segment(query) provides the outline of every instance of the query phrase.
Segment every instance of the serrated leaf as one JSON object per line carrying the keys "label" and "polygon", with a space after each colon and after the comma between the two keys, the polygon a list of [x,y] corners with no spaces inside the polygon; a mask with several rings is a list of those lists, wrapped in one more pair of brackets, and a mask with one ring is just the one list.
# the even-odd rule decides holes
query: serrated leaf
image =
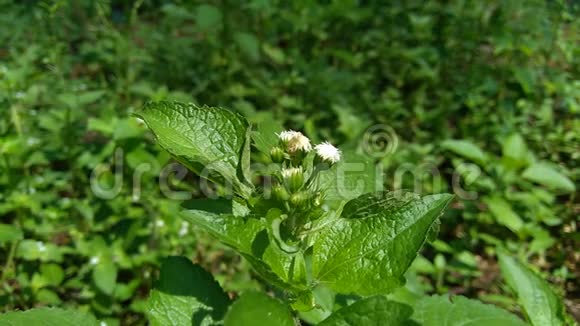
{"label": "serrated leaf", "polygon": [[499,261],[501,272],[509,286],[513,289],[517,296],[520,304],[525,311],[531,323],[536,326],[545,325],[563,325],[565,319],[564,308],[562,303],[558,297],[553,291],[548,283],[534,272],[515,259],[502,252],[498,252]]}
{"label": "serrated leaf", "polygon": [[232,305],[226,315],[224,325],[227,326],[265,325],[280,326],[295,326],[294,320],[288,307],[278,300],[270,297],[263,293],[251,291],[245,293],[237,300]]}
{"label": "serrated leaf", "polygon": [[452,195],[444,194],[421,197],[415,194],[400,192],[389,192],[363,195],[348,202],[344,207],[341,217],[337,219],[314,240],[312,266],[316,280],[340,293],[353,293],[362,295],[385,294],[404,284],[404,274],[416,256],[423,244],[433,223],[440,215],[452,198]]}
{"label": "serrated leaf", "polygon": [[[238,180],[238,171],[248,169],[242,165],[243,159],[249,158],[249,139],[250,135],[249,124],[241,115],[221,108],[199,107],[193,104],[161,101],[148,103],[136,115],[142,118],[155,135],[159,144],[190,169],[209,178],[223,179],[232,183],[246,196],[249,191],[249,186]],[[219,174],[217,175],[208,175],[207,171]]]}
{"label": "serrated leaf", "polygon": [[291,276],[290,272],[294,264],[292,255],[286,254],[276,247],[270,238],[267,230],[268,226],[267,222],[263,219],[259,219],[254,217],[245,218],[237,216],[223,214],[219,215],[205,211],[197,210],[186,210],[181,212],[181,216],[190,222],[201,227],[223,243],[231,247],[240,253],[243,257],[247,259],[258,273],[262,277],[273,284],[288,291],[301,292],[305,290],[305,284],[300,284],[290,280]]}
{"label": "serrated leaf", "polygon": [[23,238],[23,234],[20,228],[17,227],[13,225],[5,224],[0,224],[0,243],[14,241],[22,240]]}
{"label": "serrated leaf", "polygon": [[212,325],[222,320],[230,302],[227,295],[213,278],[211,274],[198,265],[194,265],[191,261],[184,257],[167,257],[162,265],[159,279],[147,302],[147,315],[152,325]]}
{"label": "serrated leaf", "polygon": [[25,311],[11,312],[0,314],[0,326],[12,326],[16,325],[37,326],[48,326],[52,325],[57,326],[77,326],[82,325],[91,326],[95,326],[99,325],[98,321],[93,316],[78,311],[44,307],[45,308],[37,308]]}
{"label": "serrated leaf", "polygon": [[355,325],[359,326],[372,325],[397,326],[402,325],[410,318],[413,313],[413,309],[408,305],[391,301],[382,296],[374,296],[356,302],[335,312],[322,322],[317,325],[322,326],[344,326]]}
{"label": "serrated leaf", "polygon": [[567,177],[556,170],[549,165],[545,163],[536,163],[529,167],[523,172],[522,177],[536,183],[540,184],[549,188],[553,190],[561,191],[566,193],[570,193],[576,190],[574,183]]}
{"label": "serrated leaf", "polygon": [[433,296],[424,298],[418,301],[414,307],[413,320],[417,321],[420,325],[429,326],[487,326],[491,325],[498,326],[525,326],[526,324],[516,316],[496,306],[485,304],[476,300],[471,300],[461,296],[455,296],[451,298],[444,296]]}
{"label": "serrated leaf", "polygon": [[482,164],[486,161],[486,156],[484,152],[476,145],[470,141],[466,140],[456,140],[450,139],[442,142],[441,147],[448,150],[453,152],[458,155],[462,156],[477,163]]}

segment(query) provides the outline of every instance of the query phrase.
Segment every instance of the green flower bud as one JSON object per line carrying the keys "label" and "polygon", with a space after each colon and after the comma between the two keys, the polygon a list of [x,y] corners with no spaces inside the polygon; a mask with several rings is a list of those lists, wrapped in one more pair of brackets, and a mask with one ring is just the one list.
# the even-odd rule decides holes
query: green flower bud
{"label": "green flower bud", "polygon": [[286,186],[291,192],[295,192],[299,190],[303,186],[304,182],[304,175],[301,168],[286,168],[288,169],[283,169],[281,173]]}
{"label": "green flower bud", "polygon": [[273,147],[270,152],[270,155],[272,162],[277,163],[282,163],[284,160],[284,151],[279,147]]}
{"label": "green flower bud", "polygon": [[277,185],[273,187],[272,191],[273,197],[277,200],[282,201],[286,201],[290,199],[290,196],[284,186],[280,185]]}
{"label": "green flower bud", "polygon": [[303,191],[292,194],[290,198],[290,202],[293,206],[298,207],[304,207],[308,202],[310,198],[310,194],[308,192]]}

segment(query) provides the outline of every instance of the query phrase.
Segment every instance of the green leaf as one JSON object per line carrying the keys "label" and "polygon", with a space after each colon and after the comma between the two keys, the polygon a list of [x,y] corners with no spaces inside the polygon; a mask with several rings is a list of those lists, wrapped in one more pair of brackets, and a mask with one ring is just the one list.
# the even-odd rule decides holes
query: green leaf
{"label": "green leaf", "polygon": [[6,224],[0,224],[0,243],[7,242],[22,240],[23,238],[23,234],[20,228],[17,227],[12,225]]}
{"label": "green leaf", "polygon": [[222,15],[221,11],[216,7],[211,5],[203,4],[197,7],[196,18],[196,22],[198,27],[204,30],[208,30],[212,28],[221,23],[222,19]]}
{"label": "green leaf", "polygon": [[264,325],[273,326],[294,326],[296,325],[289,309],[281,302],[262,293],[253,291],[244,293],[239,299],[234,302],[226,315],[224,326],[231,326]]}
{"label": "green leaf", "polygon": [[37,326],[57,325],[60,326],[77,326],[82,325],[91,326],[95,326],[99,325],[98,321],[93,316],[78,311],[44,307],[45,308],[37,308],[25,311],[11,312],[0,314],[0,326],[12,326],[16,325]]}
{"label": "green leaf", "polygon": [[433,296],[420,299],[413,308],[414,309],[413,320],[424,326],[487,326],[491,325],[496,326],[523,326],[527,324],[514,315],[496,306],[485,304],[476,300],[471,300],[461,296],[455,296],[451,298],[444,296]]}
{"label": "green leaf", "polygon": [[513,210],[510,204],[504,199],[497,196],[484,198],[484,201],[487,205],[492,214],[495,218],[497,222],[507,227],[516,234],[520,231],[524,224],[520,217]]}
{"label": "green leaf", "polygon": [[114,129],[113,138],[116,140],[121,140],[133,138],[139,138],[143,136],[144,130],[143,126],[140,125],[136,119],[126,118],[128,119],[121,119],[116,122]]}
{"label": "green leaf", "polygon": [[40,267],[40,273],[43,283],[47,285],[58,286],[64,280],[65,274],[61,266],[57,264],[49,263],[51,264],[42,264]]}
{"label": "green leaf", "polygon": [[498,252],[499,262],[501,271],[508,284],[515,292],[521,305],[525,311],[531,323],[536,326],[545,325],[563,325],[565,319],[564,308],[562,303],[558,297],[553,291],[550,286],[544,279],[515,259],[502,252]]}
{"label": "green leaf", "polygon": [[[214,178],[221,183],[222,179],[231,182],[246,196],[249,192],[248,186],[238,181],[238,171],[248,168],[242,166],[242,158],[249,158],[249,142],[250,132],[248,122],[240,115],[231,111],[219,108],[201,107],[191,104],[161,101],[148,103],[136,115],[142,118],[155,135],[159,144],[190,169],[210,179]],[[207,172],[213,172],[219,175],[207,175]]]}
{"label": "green leaf", "polygon": [[450,139],[442,142],[441,147],[448,150],[453,152],[458,155],[462,156],[477,163],[482,164],[486,162],[486,156],[484,152],[476,145],[470,141],[466,140],[456,140]]}
{"label": "green leaf", "polygon": [[353,293],[362,295],[385,294],[404,284],[404,274],[416,256],[425,241],[432,224],[440,215],[452,198],[452,195],[444,194],[421,197],[415,194],[400,192],[366,194],[352,200],[345,205],[341,217],[337,219],[314,240],[312,264],[315,278],[321,283],[340,293]]}
{"label": "green leaf", "polygon": [[181,211],[181,216],[190,222],[198,225],[225,244],[243,253],[252,253],[252,246],[255,241],[258,234],[266,228],[264,221],[256,218],[244,218],[231,215],[221,214],[220,215],[206,211],[194,209]]}
{"label": "green leaf", "polygon": [[227,295],[213,278],[211,274],[198,265],[194,265],[191,261],[184,257],[167,257],[162,265],[159,279],[147,302],[147,315],[152,325],[212,325],[216,322],[222,320],[230,302]]}
{"label": "green leaf", "polygon": [[54,244],[50,242],[35,241],[29,239],[25,239],[20,242],[17,249],[16,256],[23,259],[28,260],[39,260],[45,262],[51,261],[60,262],[63,260],[63,255],[59,247]]}
{"label": "green leaf", "polygon": [[237,251],[250,262],[259,275],[268,281],[284,290],[297,292],[301,292],[305,290],[305,283],[298,281],[294,283],[291,279],[291,274],[293,263],[293,256],[284,253],[273,243],[273,239],[270,239],[267,229],[268,225],[265,220],[252,217],[247,218],[225,214],[219,215],[205,211],[192,209],[181,212],[181,216],[190,222],[201,227],[223,243],[231,247]]}
{"label": "green leaf", "polygon": [[325,320],[318,324],[320,326],[344,326],[355,325],[359,326],[372,325],[398,326],[404,324],[411,316],[414,310],[409,306],[404,304],[391,301],[382,296],[374,296],[356,302],[335,312]]}
{"label": "green leaf", "polygon": [[41,303],[51,305],[58,305],[62,304],[62,301],[56,292],[47,288],[42,288],[35,293],[35,300],[36,300]]}
{"label": "green leaf", "polygon": [[115,289],[117,276],[117,268],[115,264],[110,257],[103,256],[93,270],[93,279],[97,287],[103,292],[109,295],[111,295]]}
{"label": "green leaf", "polygon": [[257,129],[252,133],[252,138],[254,142],[255,147],[262,152],[266,154],[269,154],[272,147],[278,145],[279,139],[277,134],[283,130],[283,127],[279,119],[275,119],[271,114],[269,115],[260,115],[261,121],[255,124]]}
{"label": "green leaf", "polygon": [[355,154],[346,152],[343,159],[329,170],[321,172],[319,176],[319,189],[325,189],[325,200],[331,207],[335,208],[340,207],[340,204],[366,193],[382,190],[383,180],[381,175],[377,173],[375,165],[372,161]]}
{"label": "green leaf", "polygon": [[522,177],[536,183],[540,184],[549,188],[553,190],[561,191],[567,193],[575,192],[576,188],[573,182],[567,177],[556,170],[546,163],[539,162],[541,163],[536,163],[529,167],[523,172]]}
{"label": "green leaf", "polygon": [[330,316],[333,310],[335,302],[335,293],[331,290],[323,285],[317,285],[312,291],[313,296],[315,304],[315,308],[308,311],[304,311],[300,312],[300,318],[310,324],[314,324],[315,325]]}
{"label": "green leaf", "polygon": [[525,166],[528,162],[530,158],[530,153],[526,144],[522,136],[518,133],[514,133],[505,139],[502,145],[502,154],[503,158],[509,165],[517,167]]}
{"label": "green leaf", "polygon": [[253,60],[257,60],[260,55],[260,47],[259,42],[255,35],[250,33],[238,32],[233,35],[235,41],[240,48],[244,54]]}

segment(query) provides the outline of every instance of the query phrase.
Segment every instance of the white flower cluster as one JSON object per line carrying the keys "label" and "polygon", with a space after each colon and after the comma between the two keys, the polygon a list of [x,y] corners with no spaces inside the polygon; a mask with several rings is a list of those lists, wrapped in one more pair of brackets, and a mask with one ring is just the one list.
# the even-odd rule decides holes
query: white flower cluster
{"label": "white flower cluster", "polygon": [[[280,133],[278,136],[281,141],[287,148],[288,152],[293,153],[299,151],[308,152],[312,150],[312,146],[309,138],[308,138],[301,133],[293,130],[288,130]],[[316,153],[322,160],[332,164],[333,164],[341,160],[341,151],[327,141],[315,146],[314,149]]]}
{"label": "white flower cluster", "polygon": [[278,135],[281,141],[286,145],[289,152],[292,153],[300,151],[308,152],[312,150],[312,147],[309,139],[300,132],[290,130],[282,132]]}

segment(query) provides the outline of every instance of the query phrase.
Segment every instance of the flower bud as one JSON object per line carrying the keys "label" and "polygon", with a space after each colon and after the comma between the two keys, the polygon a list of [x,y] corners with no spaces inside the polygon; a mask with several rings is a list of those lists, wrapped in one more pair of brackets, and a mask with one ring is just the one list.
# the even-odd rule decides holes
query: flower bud
{"label": "flower bud", "polygon": [[284,160],[284,151],[279,147],[273,147],[270,152],[270,155],[272,162],[277,163],[282,163]]}
{"label": "flower bud", "polygon": [[295,192],[299,190],[303,186],[304,182],[304,175],[301,168],[286,168],[288,169],[283,169],[281,173],[286,186],[290,192]]}
{"label": "flower bud", "polygon": [[290,196],[284,186],[280,185],[275,185],[272,190],[273,196],[276,200],[284,202],[285,201],[289,200]]}
{"label": "flower bud", "polygon": [[297,207],[301,207],[305,206],[308,202],[310,198],[310,194],[304,191],[302,191],[292,194],[290,198],[290,202],[293,206]]}

